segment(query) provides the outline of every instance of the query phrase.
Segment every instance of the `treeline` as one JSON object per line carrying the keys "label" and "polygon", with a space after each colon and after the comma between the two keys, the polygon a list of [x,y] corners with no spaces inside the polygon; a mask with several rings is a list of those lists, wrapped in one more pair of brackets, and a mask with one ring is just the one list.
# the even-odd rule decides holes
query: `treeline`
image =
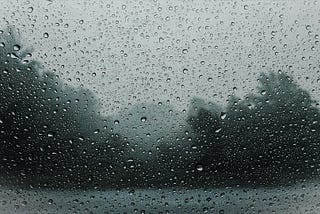
{"label": "treeline", "polygon": [[248,185],[271,185],[288,184],[300,180],[318,178],[320,165],[320,142],[319,125],[320,119],[319,110],[309,94],[295,83],[291,77],[281,72],[266,74],[261,74],[259,80],[258,94],[250,94],[242,100],[234,96],[230,97],[226,109],[222,112],[217,112],[212,109],[206,109],[200,108],[197,115],[189,118],[188,121],[198,134],[196,143],[201,149],[201,162],[206,166],[204,172],[209,183],[228,183]]}
{"label": "treeline", "polygon": [[[65,188],[109,188],[132,187],[205,187],[233,185],[257,186],[264,185],[284,185],[307,179],[318,178],[320,161],[319,154],[319,110],[307,91],[300,88],[291,77],[281,72],[262,74],[258,80],[260,84],[256,94],[250,94],[243,99],[230,95],[227,107],[223,108],[216,104],[208,105],[203,100],[197,99],[192,100],[188,119],[170,133],[155,137],[137,139],[128,137],[141,134],[141,130],[130,131],[132,123],[117,130],[117,122],[111,117],[105,117],[99,113],[99,107],[94,96],[89,90],[71,87],[63,83],[57,74],[44,70],[38,62],[28,60],[32,54],[21,45],[13,29],[8,29],[0,35],[0,167],[1,185],[32,187]],[[156,113],[158,108],[163,108],[166,112],[169,106],[160,107],[155,105],[149,105],[150,110]],[[130,114],[140,114],[136,106]],[[138,126],[150,126],[153,120]],[[143,145],[149,143],[155,144],[152,148]],[[142,121],[149,120],[149,116],[145,118],[138,116]],[[169,117],[165,114],[159,117]]]}

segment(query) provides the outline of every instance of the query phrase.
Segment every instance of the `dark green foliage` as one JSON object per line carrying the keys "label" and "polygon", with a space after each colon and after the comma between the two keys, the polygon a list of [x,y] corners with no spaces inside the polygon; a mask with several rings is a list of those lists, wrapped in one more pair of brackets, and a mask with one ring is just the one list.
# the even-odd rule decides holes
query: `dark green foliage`
{"label": "dark green foliage", "polygon": [[122,145],[120,137],[110,132],[111,126],[106,127],[107,119],[98,114],[96,100],[90,91],[83,89],[77,89],[64,85],[55,74],[42,70],[37,62],[24,60],[30,52],[22,50],[21,45],[13,31],[10,29],[1,35],[0,40],[2,47],[0,47],[0,95],[1,99],[0,112],[0,142],[1,146],[0,155],[0,169],[2,177],[8,178],[8,182],[45,186],[93,186],[96,173],[104,172],[104,182],[109,182],[112,172],[110,165],[115,165],[114,158],[121,157]]}
{"label": "dark green foliage", "polygon": [[258,89],[259,94],[250,94],[243,100],[231,95],[225,112],[213,113],[203,108],[199,109],[197,116],[189,118],[189,122],[198,134],[198,144],[201,149],[202,157],[201,161],[206,167],[205,173],[211,183],[229,183],[249,185],[269,185],[294,182],[295,180],[307,178],[314,178],[318,173],[320,161],[319,154],[319,145],[320,135],[317,133],[319,129],[319,112],[309,94],[298,86],[291,78],[284,73],[261,74],[259,81],[260,85]]}

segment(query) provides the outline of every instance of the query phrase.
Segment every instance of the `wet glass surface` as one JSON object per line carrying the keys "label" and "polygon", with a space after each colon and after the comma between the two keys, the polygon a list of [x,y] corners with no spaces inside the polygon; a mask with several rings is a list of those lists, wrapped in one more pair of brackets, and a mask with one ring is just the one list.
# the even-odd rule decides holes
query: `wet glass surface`
{"label": "wet glass surface", "polygon": [[319,213],[320,126],[319,93],[320,74],[319,55],[319,28],[320,18],[318,1],[179,1],[169,2],[160,0],[146,1],[118,1],[56,0],[18,1],[10,0],[2,3],[0,15],[0,211],[6,213]]}

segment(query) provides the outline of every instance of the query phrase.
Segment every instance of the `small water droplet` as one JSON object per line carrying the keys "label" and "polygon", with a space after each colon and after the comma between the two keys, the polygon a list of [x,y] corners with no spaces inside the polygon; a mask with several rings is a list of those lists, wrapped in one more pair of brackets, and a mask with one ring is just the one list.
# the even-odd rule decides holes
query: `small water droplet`
{"label": "small water droplet", "polygon": [[50,137],[54,137],[54,133],[52,132],[50,132],[50,134],[49,132],[47,136]]}
{"label": "small water droplet", "polygon": [[147,118],[145,117],[141,117],[141,122],[146,122],[147,120]]}
{"label": "small water droplet", "polygon": [[187,74],[188,73],[188,69],[184,68],[183,70],[183,74]]}
{"label": "small water droplet", "polygon": [[27,10],[28,13],[32,13],[34,9],[32,8],[34,7],[29,7]]}
{"label": "small water droplet", "polygon": [[48,38],[49,36],[49,34],[48,33],[44,33],[43,36],[44,38]]}
{"label": "small water droplet", "polygon": [[49,199],[48,202],[48,204],[51,204],[49,205],[53,204],[53,199]]}
{"label": "small water droplet", "polygon": [[220,117],[222,120],[226,118],[226,113],[225,112],[221,112]]}
{"label": "small water droplet", "polygon": [[214,131],[217,132],[215,133],[219,133],[222,129],[220,128]]}
{"label": "small water droplet", "polygon": [[199,171],[203,171],[203,169],[204,169],[202,164],[197,164],[196,168],[198,172]]}
{"label": "small water droplet", "polygon": [[15,59],[19,59],[19,57],[14,53],[10,53],[9,56],[10,58]]}
{"label": "small water droplet", "polygon": [[22,48],[18,45],[14,45],[13,48],[15,51],[18,51]]}

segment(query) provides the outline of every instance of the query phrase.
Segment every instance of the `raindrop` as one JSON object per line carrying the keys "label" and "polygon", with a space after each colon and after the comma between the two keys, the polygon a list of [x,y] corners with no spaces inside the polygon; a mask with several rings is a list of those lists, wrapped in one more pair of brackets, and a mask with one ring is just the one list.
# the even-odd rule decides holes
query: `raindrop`
{"label": "raindrop", "polygon": [[146,122],[147,120],[147,118],[145,117],[141,117],[141,122]]}
{"label": "raindrop", "polygon": [[14,53],[10,53],[9,56],[10,57],[14,59],[19,59],[19,57]]}
{"label": "raindrop", "polygon": [[27,10],[28,13],[32,13],[34,9],[32,8],[34,7],[29,7]]}
{"label": "raindrop", "polygon": [[18,51],[22,48],[18,45],[14,45],[13,48],[15,51]]}
{"label": "raindrop", "polygon": [[226,113],[225,112],[221,112],[220,117],[222,120],[226,118]]}
{"label": "raindrop", "polygon": [[48,202],[48,204],[51,204],[49,205],[53,204],[53,199],[49,199]]}
{"label": "raindrop", "polygon": [[198,172],[199,171],[203,171],[204,168],[202,164],[197,164],[196,168]]}

